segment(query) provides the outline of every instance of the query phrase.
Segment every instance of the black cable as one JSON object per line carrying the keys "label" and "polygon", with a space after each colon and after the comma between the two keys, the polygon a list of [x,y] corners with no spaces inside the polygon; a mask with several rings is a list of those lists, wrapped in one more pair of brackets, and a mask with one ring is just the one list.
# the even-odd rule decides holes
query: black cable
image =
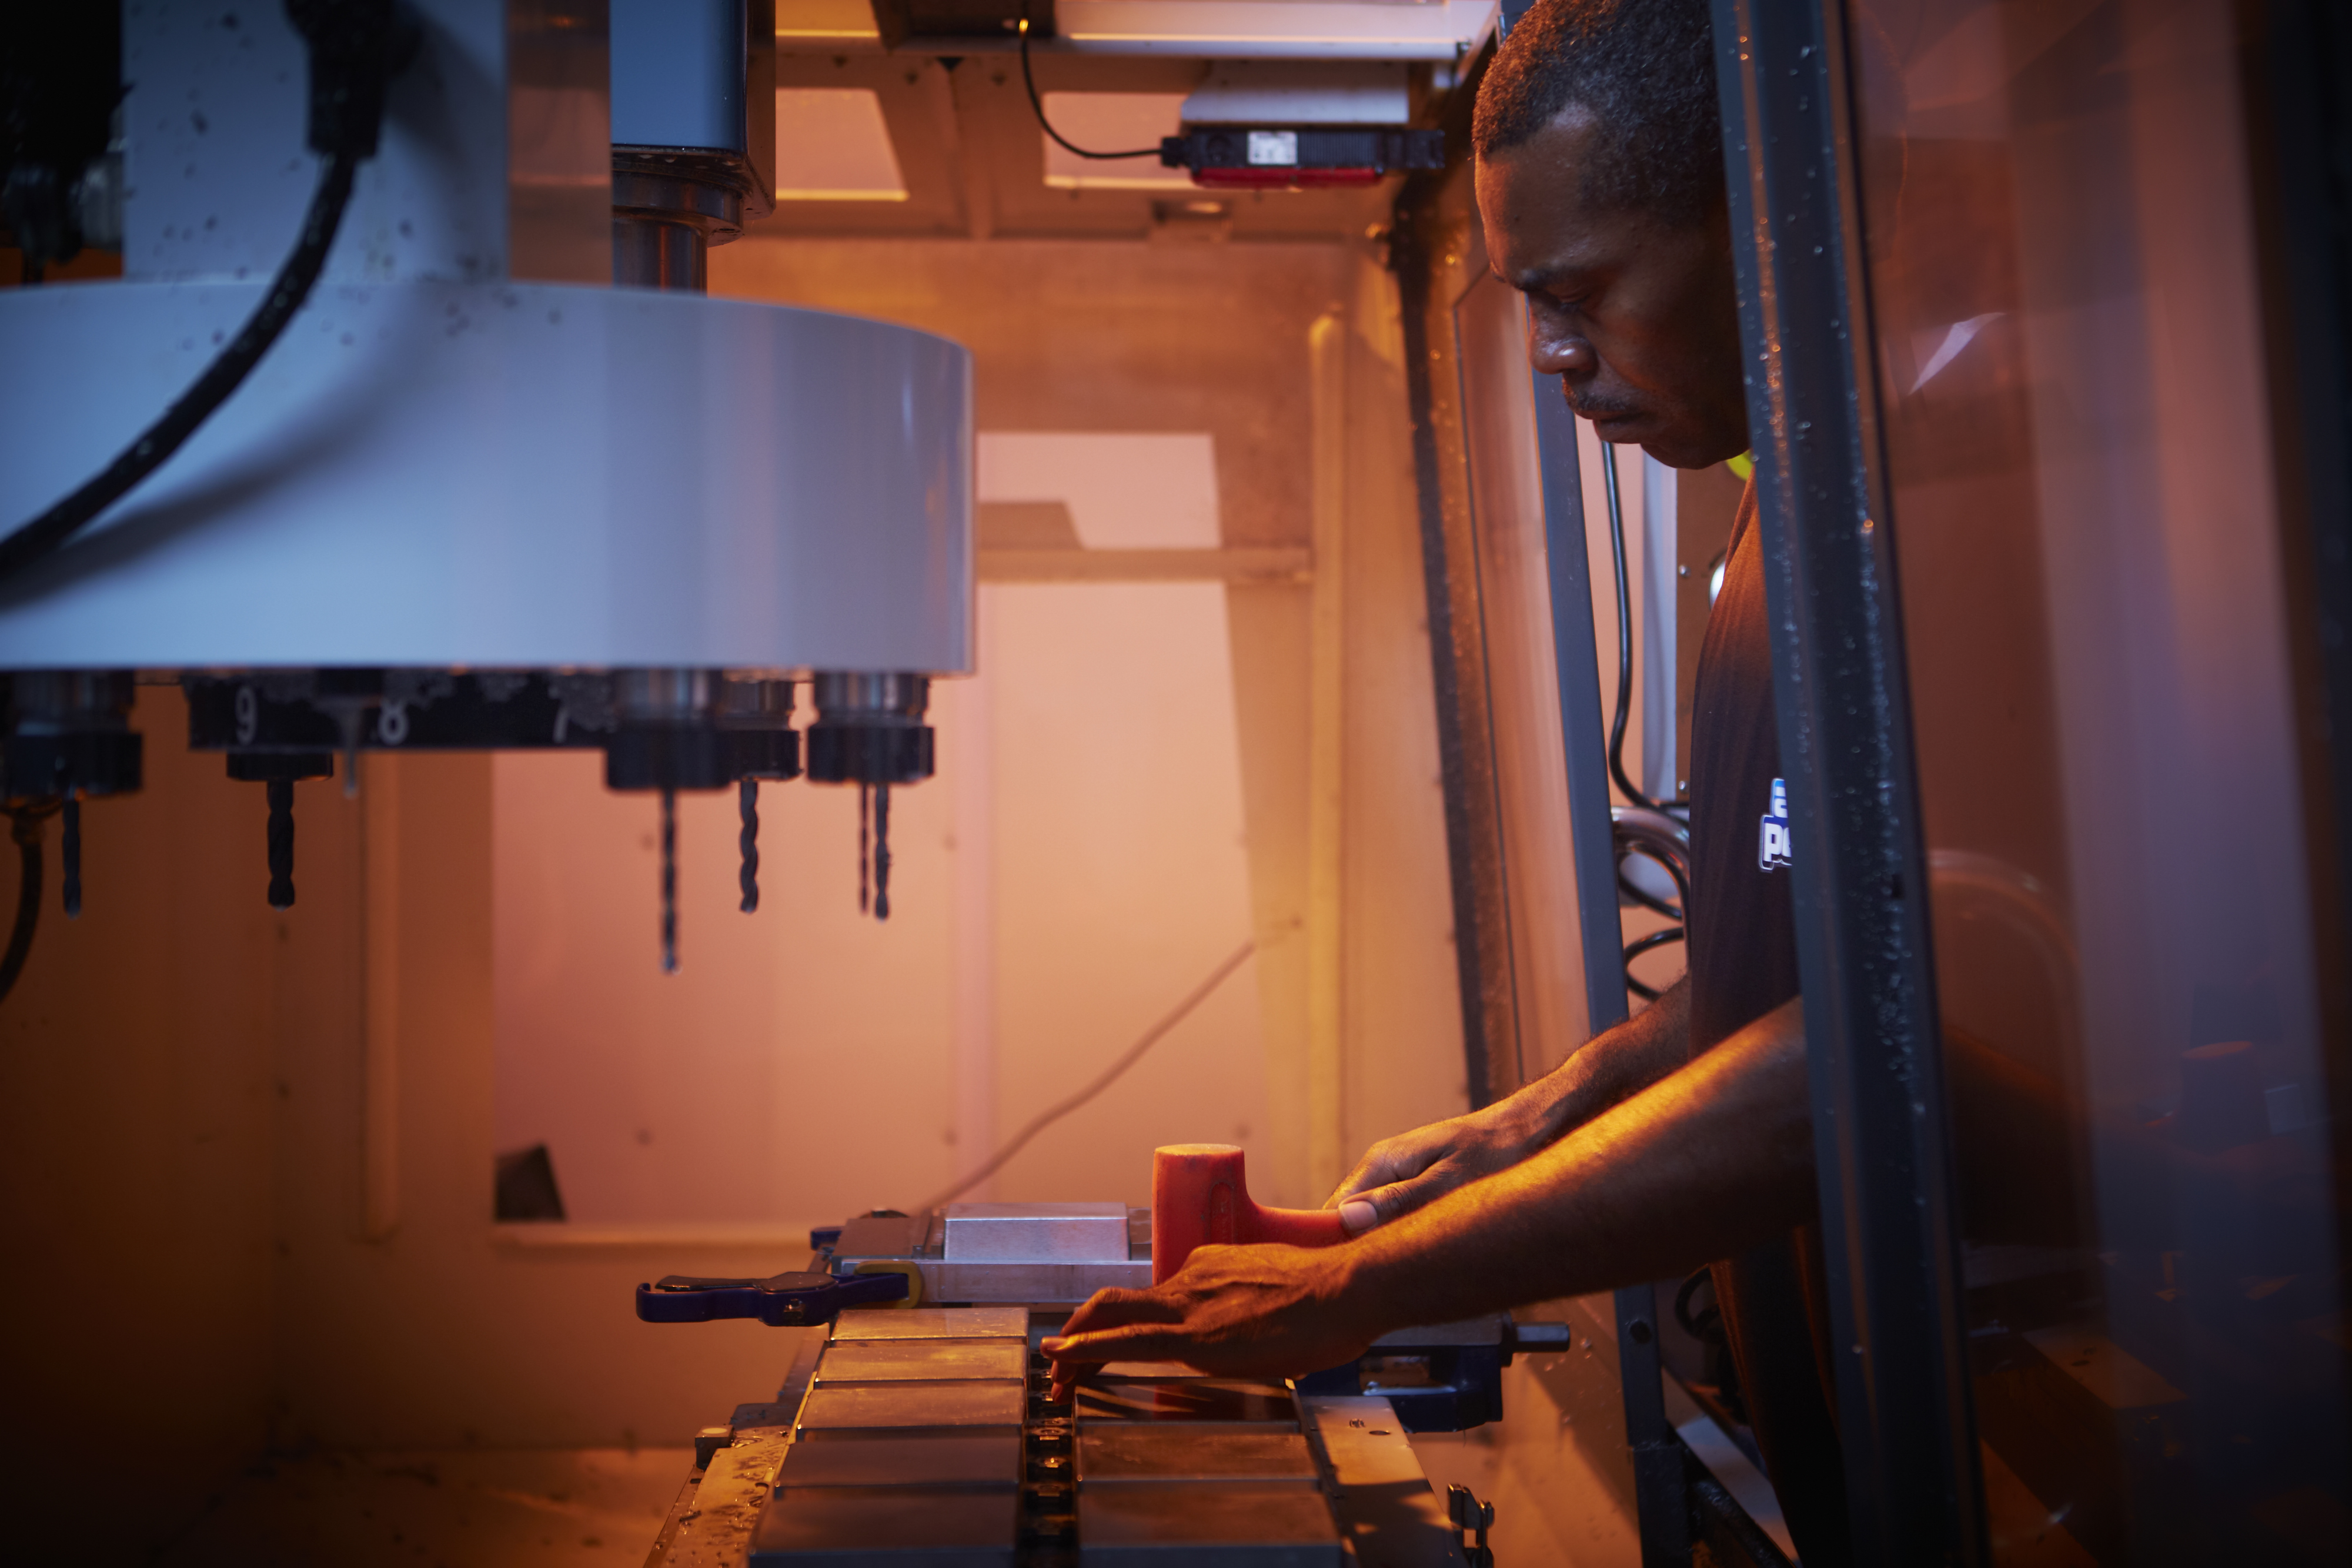
{"label": "black cable", "polygon": [[236,336],[185,392],[103,471],[47,510],[0,539],[0,583],[13,579],[54,551],[166,461],[240,385],[308,297],[336,235],[351,193],[357,160],[346,153],[327,159],[298,242],[259,306]]}
{"label": "black cable", "polygon": [[1682,926],[1676,925],[1654,931],[1624,946],[1623,956],[1628,988],[1645,1001],[1655,1001],[1662,993],[1645,985],[1633,975],[1631,967],[1633,962],[1643,955],[1663,946],[1685,940],[1685,933]]}
{"label": "black cable", "polygon": [[358,164],[377,152],[388,83],[415,57],[424,33],[416,17],[393,0],[286,0],[288,18],[305,40],[309,76],[307,145],[324,161],[299,236],[256,310],[233,340],[179,399],[98,475],[47,510],[0,539],[0,584],[51,554],[168,460],[237,389],[305,302],[322,268],[348,205]]}
{"label": "black cable", "polygon": [[1093,160],[1116,160],[1160,156],[1161,150],[1159,146],[1132,151],[1108,152],[1093,151],[1076,146],[1054,129],[1046,118],[1032,71],[1030,55],[1030,24],[1025,6],[1018,24],[1019,51],[1024,85],[1036,120],[1046,136],[1067,152],[1082,158]]}
{"label": "black cable", "polygon": [[1637,904],[1679,923],[1685,918],[1684,908],[1658,898],[1642,888],[1624,874],[1621,859],[1618,874],[1618,883],[1621,894]]}
{"label": "black cable", "polygon": [[1630,716],[1633,655],[1627,556],[1619,484],[1613,445],[1603,441],[1601,447],[1613,562],[1618,650],[1618,675],[1608,752],[1611,775],[1630,803],[1650,810],[1659,809],[1659,804],[1633,782],[1624,767],[1622,750]]}
{"label": "black cable", "polygon": [[1723,1325],[1719,1306],[1712,1303],[1694,1313],[1692,1303],[1697,1291],[1712,1282],[1711,1267],[1703,1265],[1685,1278],[1677,1291],[1673,1304],[1674,1316],[1680,1326],[1693,1338],[1716,1346],[1727,1345],[1727,1333]]}
{"label": "black cable", "polygon": [[11,993],[27,961],[38,925],[43,878],[42,836],[44,821],[58,809],[58,803],[12,809],[7,811],[21,862],[17,904],[12,931],[5,954],[0,954],[0,1000]]}

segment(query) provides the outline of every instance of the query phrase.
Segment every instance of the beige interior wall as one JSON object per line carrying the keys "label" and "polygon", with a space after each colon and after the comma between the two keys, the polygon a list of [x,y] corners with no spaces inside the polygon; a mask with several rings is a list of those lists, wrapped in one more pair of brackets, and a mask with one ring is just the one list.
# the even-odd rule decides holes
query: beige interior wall
{"label": "beige interior wall", "polygon": [[1347,723],[1343,797],[1344,1013],[1340,1147],[1344,1170],[1375,1140],[1467,1109],[1467,1079],[1454,956],[1430,646],[1404,376],[1401,308],[1392,276],[1366,261],[1354,269],[1348,302],[1343,699]]}
{"label": "beige interior wall", "polygon": [[[85,806],[85,912],[72,922],[58,914],[58,823],[47,825],[45,904],[28,965],[0,1012],[0,1253],[7,1261],[0,1301],[0,1469],[9,1501],[11,1555],[27,1542],[87,1542],[99,1526],[76,1500],[104,1486],[105,1531],[136,1552],[155,1542],[262,1447],[269,1424],[274,1307],[273,1124],[278,1102],[271,1057],[270,981],[282,925],[265,905],[261,791],[228,784],[218,759],[185,754],[184,709],[175,690],[142,689],[134,722],[150,735],[143,791]],[[110,1481],[93,1481],[95,1449],[130,1427],[143,1452],[173,1458]],[[0,846],[0,885],[16,889],[16,852]]]}

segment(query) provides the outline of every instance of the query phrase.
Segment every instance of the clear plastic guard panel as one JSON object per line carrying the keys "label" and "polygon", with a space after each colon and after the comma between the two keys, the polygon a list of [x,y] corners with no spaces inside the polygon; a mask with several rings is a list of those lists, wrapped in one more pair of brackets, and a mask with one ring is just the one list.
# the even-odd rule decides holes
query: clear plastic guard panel
{"label": "clear plastic guard panel", "polygon": [[2352,1531],[2346,1491],[2345,1314],[2334,1196],[2342,1190],[2315,998],[2279,528],[2273,503],[2252,220],[2231,6],[2207,0],[1847,0],[1888,509],[1898,563],[1963,1207],[1974,1397],[1999,1562],[2334,1561]]}

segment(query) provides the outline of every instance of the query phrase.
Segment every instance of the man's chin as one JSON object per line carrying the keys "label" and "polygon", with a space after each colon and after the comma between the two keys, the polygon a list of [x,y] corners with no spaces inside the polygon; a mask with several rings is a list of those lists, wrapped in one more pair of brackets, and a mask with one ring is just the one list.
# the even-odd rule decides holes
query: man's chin
{"label": "man's chin", "polygon": [[1644,454],[1665,466],[1685,470],[1697,470],[1711,467],[1738,455],[1745,447],[1721,451],[1721,441],[1708,441],[1674,433],[1666,433],[1646,437],[1635,436]]}

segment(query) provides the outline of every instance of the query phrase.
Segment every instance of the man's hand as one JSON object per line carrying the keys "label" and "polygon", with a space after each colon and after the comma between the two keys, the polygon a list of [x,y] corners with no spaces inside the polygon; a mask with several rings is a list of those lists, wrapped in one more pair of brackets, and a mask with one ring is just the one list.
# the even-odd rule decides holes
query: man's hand
{"label": "man's hand", "polygon": [[1510,1101],[1483,1110],[1439,1122],[1384,1140],[1373,1145],[1322,1207],[1338,1208],[1351,1236],[1395,1219],[1463,1186],[1516,1165],[1541,1145],[1549,1128],[1541,1121],[1516,1113]]}
{"label": "man's hand", "polygon": [[1570,1055],[1559,1068],[1495,1104],[1384,1140],[1371,1148],[1323,1207],[1338,1208],[1351,1236],[1386,1225],[1461,1187],[1514,1166],[1684,1065],[1688,1056],[1688,983],[1680,979],[1643,1014],[1607,1031]]}
{"label": "man's hand", "polygon": [[1349,1299],[1349,1248],[1303,1249],[1283,1246],[1209,1246],[1196,1249],[1175,1277],[1149,1290],[1100,1290],[1071,1317],[1060,1336],[1045,1340],[1040,1348],[1055,1361],[1054,1398],[1064,1398],[1091,1364],[1125,1360],[1176,1361],[1220,1375],[1287,1377],[1336,1365],[1360,1356],[1381,1330],[1371,1325],[1366,1301]]}

